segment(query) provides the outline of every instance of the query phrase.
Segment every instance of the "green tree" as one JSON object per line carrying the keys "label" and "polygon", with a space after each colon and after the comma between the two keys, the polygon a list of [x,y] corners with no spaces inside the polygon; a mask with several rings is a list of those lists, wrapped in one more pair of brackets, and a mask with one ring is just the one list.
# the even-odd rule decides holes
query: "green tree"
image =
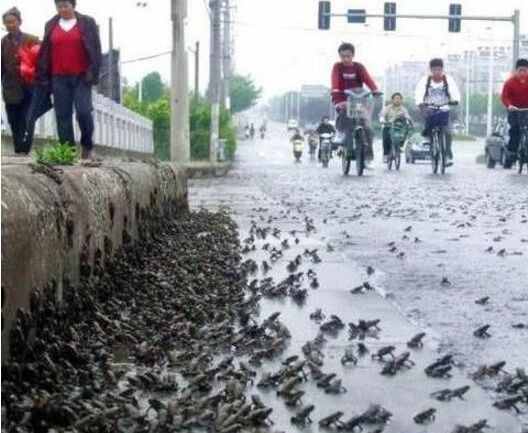
{"label": "green tree", "polygon": [[234,75],[230,82],[230,89],[231,109],[233,113],[241,112],[250,108],[256,104],[262,93],[262,88],[258,88],[251,76]]}
{"label": "green tree", "polygon": [[[488,95],[482,94],[475,94],[470,96],[470,111],[471,115],[484,115],[487,113],[488,99]],[[492,104],[493,108],[493,114],[498,115],[506,110],[503,106],[499,95],[493,95],[493,100]],[[463,97],[462,105],[465,107],[465,100]]]}
{"label": "green tree", "polygon": [[146,114],[153,122],[155,154],[160,160],[170,160],[170,99],[163,97],[154,102],[150,103],[148,106]]}
{"label": "green tree", "polygon": [[142,85],[143,101],[148,103],[158,101],[165,93],[165,86],[161,78],[161,75],[157,72],[151,72],[142,79]]}

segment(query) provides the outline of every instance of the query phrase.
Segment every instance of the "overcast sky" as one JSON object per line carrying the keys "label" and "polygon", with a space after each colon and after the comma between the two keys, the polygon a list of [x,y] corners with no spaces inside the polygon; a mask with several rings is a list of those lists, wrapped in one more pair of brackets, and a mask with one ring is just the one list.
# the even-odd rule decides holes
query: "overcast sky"
{"label": "overcast sky", "polygon": [[[317,0],[230,0],[237,6],[234,13],[235,59],[237,72],[253,75],[259,85],[264,87],[266,96],[296,88],[303,84],[329,84],[329,71],[337,56],[336,47],[342,41],[351,41],[357,46],[357,60],[367,65],[374,75],[381,76],[385,65],[405,60],[421,60],[482,45],[489,45],[492,38],[496,44],[511,44],[513,26],[508,23],[463,22],[461,34],[448,34],[446,21],[398,20],[396,33],[384,34],[381,19],[369,19],[367,25],[347,24],[343,18],[333,18],[331,31],[317,31]],[[108,17],[114,16],[115,45],[121,49],[122,61],[169,51],[171,46],[170,13],[170,0],[147,0],[147,8],[137,8],[137,0],[78,0],[78,11],[94,16],[101,26],[103,45],[107,47]],[[206,86],[208,71],[209,19],[206,6],[209,0],[190,0],[186,36],[189,48],[199,39],[203,48],[201,57],[202,71],[201,77],[202,89]],[[498,16],[510,16],[515,8],[521,9],[521,30],[528,34],[528,0],[460,0],[464,14]],[[23,14],[25,31],[41,35],[45,21],[54,14],[54,0],[2,0],[3,10],[11,6],[18,6]],[[156,59],[123,65],[122,72],[132,83],[150,71],[159,71],[166,81],[170,76],[170,56],[165,55]],[[446,14],[451,0],[396,0],[399,13]],[[333,13],[344,12],[349,8],[364,8],[371,13],[382,13],[384,0],[332,0]],[[190,77],[193,73],[193,62],[190,56]]]}

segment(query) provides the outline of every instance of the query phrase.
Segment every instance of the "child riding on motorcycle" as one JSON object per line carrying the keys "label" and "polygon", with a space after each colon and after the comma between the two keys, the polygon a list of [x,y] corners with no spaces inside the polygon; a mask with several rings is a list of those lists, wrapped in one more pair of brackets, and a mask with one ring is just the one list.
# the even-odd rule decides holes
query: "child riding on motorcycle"
{"label": "child riding on motorcycle", "polygon": [[298,128],[296,128],[293,136],[292,136],[290,140],[292,143],[296,141],[304,141],[304,137],[303,136]]}
{"label": "child riding on motorcycle", "polygon": [[[391,126],[396,122],[401,122],[401,127],[406,129],[404,136],[406,136],[411,125],[412,127],[412,120],[407,109],[403,105],[403,97],[401,93],[397,92],[391,96],[391,103],[384,107],[380,115],[380,121],[383,125],[383,149],[384,161],[386,164],[391,148]],[[403,145],[405,137],[400,144]]]}

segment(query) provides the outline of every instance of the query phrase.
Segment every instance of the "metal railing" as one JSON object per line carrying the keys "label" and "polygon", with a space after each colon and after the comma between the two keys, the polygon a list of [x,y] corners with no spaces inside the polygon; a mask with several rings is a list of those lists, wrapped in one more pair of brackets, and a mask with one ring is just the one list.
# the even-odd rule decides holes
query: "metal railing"
{"label": "metal railing", "polygon": [[[94,92],[93,97],[94,112],[93,112],[95,128],[94,137],[94,144],[114,149],[149,154],[154,154],[153,126],[152,121],[132,111],[102,95]],[[57,139],[57,130],[54,110],[52,109],[38,120],[35,129],[35,138],[46,140],[52,140]],[[1,129],[2,135],[11,135],[4,104],[1,100]],[[80,139],[80,132],[77,123],[74,121],[76,141]]]}

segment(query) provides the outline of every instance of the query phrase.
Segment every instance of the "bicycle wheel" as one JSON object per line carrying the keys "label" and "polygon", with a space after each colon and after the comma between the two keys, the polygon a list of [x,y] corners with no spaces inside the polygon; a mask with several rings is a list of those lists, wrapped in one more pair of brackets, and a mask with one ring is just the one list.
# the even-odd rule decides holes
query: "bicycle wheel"
{"label": "bicycle wheel", "polygon": [[528,145],[526,137],[523,136],[520,141],[519,145],[518,160],[518,174],[522,174],[524,166],[527,165],[528,167]]}
{"label": "bicycle wheel", "polygon": [[344,176],[348,176],[349,172],[350,172],[351,160],[350,160],[346,150],[344,152],[343,150],[342,161],[342,168],[343,174]]}
{"label": "bicycle wheel", "polygon": [[437,174],[438,173],[439,163],[439,150],[438,135],[435,133],[432,134],[431,147],[431,156],[432,170],[433,174]]}
{"label": "bicycle wheel", "polygon": [[356,131],[355,138],[356,170],[358,176],[362,176],[365,168],[365,155],[366,139],[365,132],[362,128]]}
{"label": "bicycle wheel", "polygon": [[399,145],[395,151],[395,167],[399,172],[401,165],[401,151],[399,147]]}
{"label": "bicycle wheel", "polygon": [[447,157],[446,152],[446,137],[444,131],[439,132],[439,151],[440,161],[439,163],[442,176],[446,173],[447,162],[446,157]]}
{"label": "bicycle wheel", "polygon": [[350,171],[351,163],[353,152],[353,148],[354,144],[352,134],[348,129],[346,132],[344,144],[342,154],[341,156],[342,160],[342,171],[344,176],[348,176]]}

